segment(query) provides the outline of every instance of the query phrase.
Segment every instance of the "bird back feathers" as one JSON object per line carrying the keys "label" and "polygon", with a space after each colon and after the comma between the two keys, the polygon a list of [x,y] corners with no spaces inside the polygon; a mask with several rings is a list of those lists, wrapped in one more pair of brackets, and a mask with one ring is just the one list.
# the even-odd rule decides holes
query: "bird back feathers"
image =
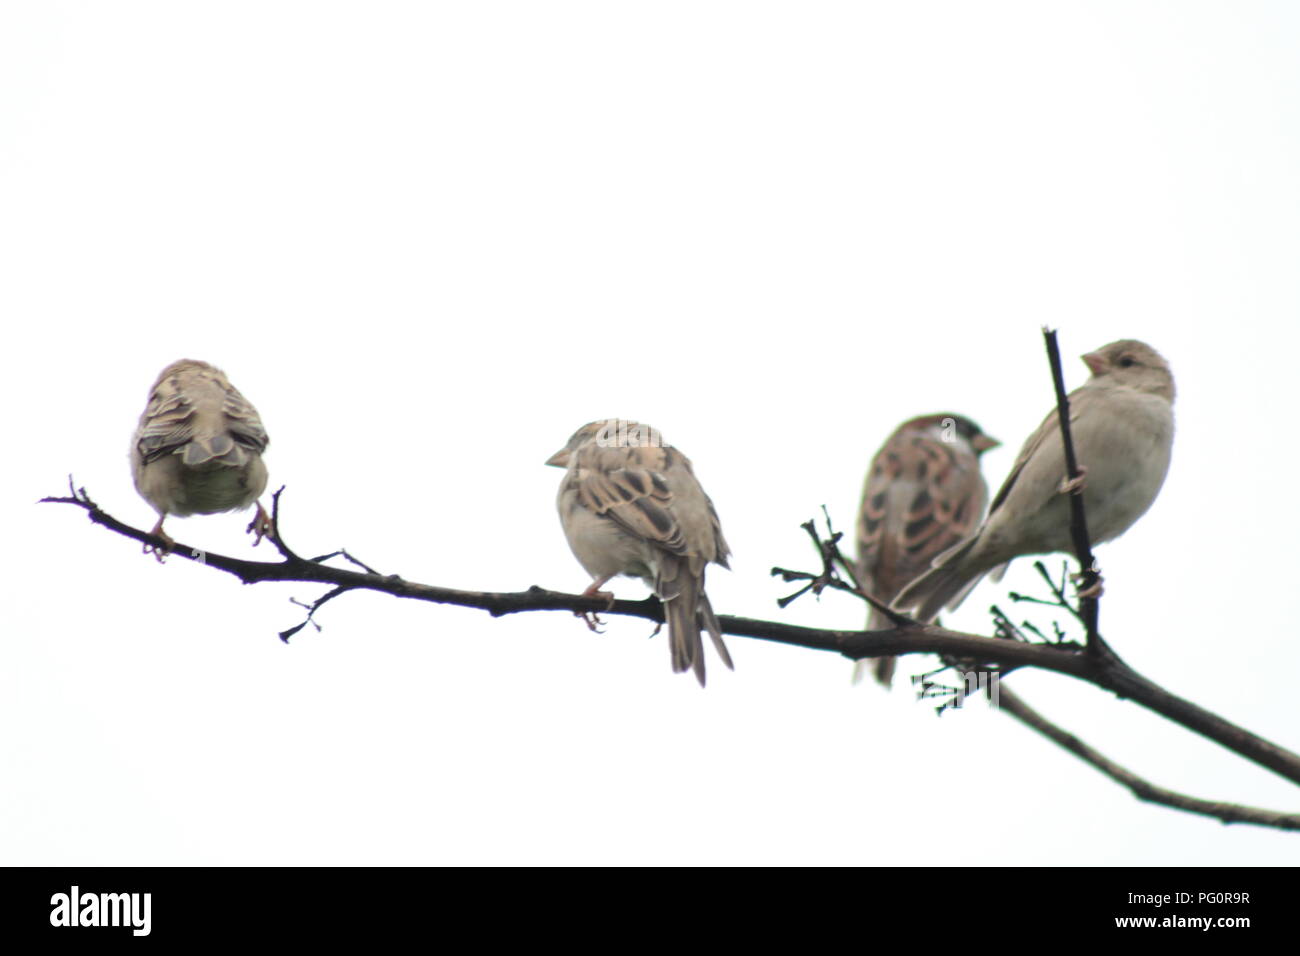
{"label": "bird back feathers", "polygon": [[266,487],[266,470],[260,456],[270,441],[255,409],[226,378],[221,371],[205,363],[186,359],[169,365],[154,383],[132,443],[133,475],[138,492],[161,514],[212,513],[243,508],[254,502]]}

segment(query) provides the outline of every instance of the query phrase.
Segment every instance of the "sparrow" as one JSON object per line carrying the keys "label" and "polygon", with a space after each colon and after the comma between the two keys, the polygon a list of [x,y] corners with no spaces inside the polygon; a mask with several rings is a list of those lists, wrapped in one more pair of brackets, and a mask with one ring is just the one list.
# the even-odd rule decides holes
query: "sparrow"
{"label": "sparrow", "polygon": [[734,667],[704,587],[705,569],[709,561],[727,568],[728,549],[715,508],[695,476],[690,460],[675,448],[664,444],[658,431],[646,425],[618,419],[592,421],[575,432],[564,447],[549,458],[546,464],[567,469],[556,497],[561,523],[574,556],[593,579],[582,595],[606,597],[612,603],[613,593],[599,590],[617,574],[641,578],[664,603],[674,672],[693,670],[701,686],[705,685],[705,663],[700,629],[706,629],[718,654],[729,669]]}
{"label": "sparrow", "polygon": [[257,514],[248,530],[257,534],[256,545],[270,529],[270,520],[258,500],[269,478],[261,456],[270,441],[255,409],[218,369],[202,361],[182,359],[165,368],[154,383],[131,444],[130,455],[135,488],[160,516],[151,533],[165,541],[165,548],[146,546],[145,553],[154,552],[160,561],[174,546],[174,541],[162,531],[168,514],[183,516],[241,510],[257,502]]}
{"label": "sparrow", "polygon": [[[1091,540],[1098,544],[1115,539],[1131,527],[1154,503],[1169,469],[1174,431],[1173,406],[1175,390],[1171,369],[1163,357],[1147,344],[1126,338],[1081,356],[1092,374],[1087,382],[1069,395],[1071,434],[1081,470],[1085,511]],[[932,569],[904,589],[892,606],[928,622],[944,607],[956,607],[985,574],[1019,556],[1072,550],[1068,496],[1074,484],[1067,480],[1058,414],[1054,408],[1025,443],[978,532],[934,559]]]}
{"label": "sparrow", "polygon": [[[888,605],[904,587],[927,570],[933,558],[971,535],[981,520],[988,497],[988,488],[980,470],[980,455],[1001,444],[968,418],[948,412],[915,417],[900,425],[875,455],[864,484],[857,526],[857,569],[859,584]],[[879,684],[890,687],[897,659],[891,656],[856,661],[853,682],[859,682],[870,665]],[[893,626],[886,615],[872,607],[866,624],[868,631]]]}

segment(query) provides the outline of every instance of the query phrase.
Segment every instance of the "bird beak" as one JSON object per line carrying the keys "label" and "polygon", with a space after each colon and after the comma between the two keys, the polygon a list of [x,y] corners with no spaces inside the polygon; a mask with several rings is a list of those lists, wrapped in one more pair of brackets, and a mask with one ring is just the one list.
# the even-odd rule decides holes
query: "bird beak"
{"label": "bird beak", "polygon": [[545,463],[546,465],[567,468],[569,463],[570,455],[570,450],[566,447],[552,455]]}
{"label": "bird beak", "polygon": [[1098,352],[1093,352],[1081,356],[1082,359],[1094,375],[1101,375],[1105,369],[1106,365],[1104,358]]}
{"label": "bird beak", "polygon": [[985,434],[981,433],[972,440],[972,445],[977,452],[983,452],[1002,445],[1000,441]]}

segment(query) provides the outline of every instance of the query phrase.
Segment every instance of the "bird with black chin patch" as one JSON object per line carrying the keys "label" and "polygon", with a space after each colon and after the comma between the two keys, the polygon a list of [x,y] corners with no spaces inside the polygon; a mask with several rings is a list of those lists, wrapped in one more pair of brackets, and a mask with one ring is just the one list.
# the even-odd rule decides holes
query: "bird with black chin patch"
{"label": "bird with black chin patch", "polygon": [[[875,455],[865,480],[857,525],[857,571],[860,585],[888,605],[906,585],[929,569],[932,559],[970,535],[981,521],[989,493],[980,469],[980,455],[999,444],[969,418],[952,413],[937,413],[909,419],[897,428]],[[879,684],[890,687],[898,659],[892,656],[856,661],[853,682],[858,683],[870,666]],[[866,629],[875,630],[893,626],[881,611],[871,608]]]}

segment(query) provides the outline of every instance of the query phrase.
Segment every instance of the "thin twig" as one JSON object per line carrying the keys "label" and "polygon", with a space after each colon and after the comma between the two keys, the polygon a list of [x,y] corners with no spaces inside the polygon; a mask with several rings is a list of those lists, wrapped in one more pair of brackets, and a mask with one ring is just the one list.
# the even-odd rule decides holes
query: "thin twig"
{"label": "thin twig", "polygon": [[844,534],[834,530],[828,511],[823,504],[822,509],[827,528],[827,539],[823,541],[816,529],[815,518],[800,525],[810,537],[823,565],[822,571],[816,574],[773,567],[770,573],[786,581],[805,580],[810,582],[798,591],[777,600],[778,606],[783,609],[810,590],[817,596],[827,587],[854,594],[882,613],[896,626],[904,626],[914,623],[911,618],[890,608],[887,603],[866,591],[859,582],[852,562],[837,547]]}
{"label": "thin twig", "polygon": [[322,555],[308,559],[311,563],[323,563],[335,557],[341,557],[370,574],[381,574],[363,562],[353,556],[345,549],[338,549],[338,550]]}
{"label": "thin twig", "polygon": [[1300,830],[1300,814],[1290,814],[1232,803],[1204,800],[1157,786],[1111,760],[1072,734],[1065,731],[1039,714],[1003,683],[998,690],[999,710],[1006,712],[1127,788],[1139,799],[1192,813],[1214,817],[1226,823],[1248,823],[1288,830]]}
{"label": "thin twig", "polygon": [[[1067,476],[1074,486],[1069,496],[1071,513],[1070,531],[1081,570],[1080,592],[1089,595],[1099,581],[1088,532],[1084,501],[1083,474],[1079,467],[1071,435],[1069,399],[1065,387],[1056,331],[1044,327],[1043,331],[1056,395],[1058,418],[1063,444]],[[1080,597],[1079,615],[1086,629],[1089,651],[1100,652],[1102,645],[1099,630],[1099,601],[1095,595]]]}
{"label": "thin twig", "polygon": [[280,632],[278,637],[287,644],[289,639],[300,631],[309,623],[319,632],[322,628],[320,624],[314,620],[314,614],[327,602],[352,589],[349,585],[339,585],[319,598],[309,603],[290,598],[291,603],[307,608],[308,613],[304,621],[295,626]]}

